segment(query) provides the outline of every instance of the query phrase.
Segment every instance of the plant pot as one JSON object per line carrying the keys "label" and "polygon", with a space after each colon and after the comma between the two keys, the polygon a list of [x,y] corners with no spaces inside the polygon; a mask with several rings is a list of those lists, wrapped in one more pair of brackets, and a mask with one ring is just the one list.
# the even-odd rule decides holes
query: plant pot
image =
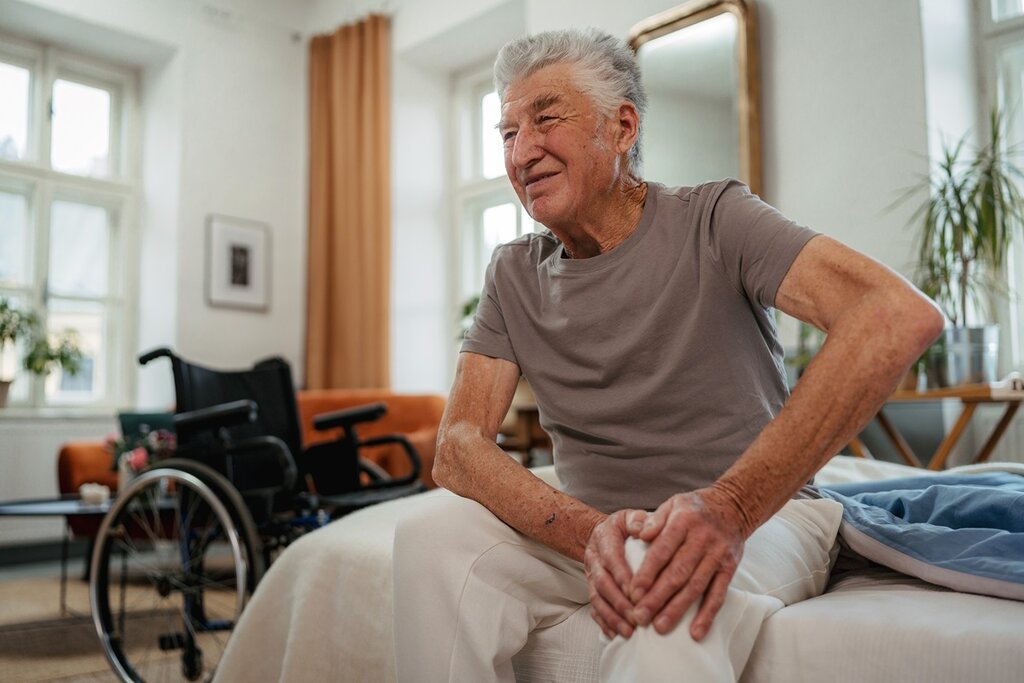
{"label": "plant pot", "polygon": [[958,327],[946,328],[942,336],[929,350],[930,384],[940,387],[949,387],[970,384],[994,382],[998,380],[997,371],[999,336],[999,325],[988,325],[979,327]]}
{"label": "plant pot", "polygon": [[0,410],[6,406],[8,397],[9,390],[12,380],[0,380]]}

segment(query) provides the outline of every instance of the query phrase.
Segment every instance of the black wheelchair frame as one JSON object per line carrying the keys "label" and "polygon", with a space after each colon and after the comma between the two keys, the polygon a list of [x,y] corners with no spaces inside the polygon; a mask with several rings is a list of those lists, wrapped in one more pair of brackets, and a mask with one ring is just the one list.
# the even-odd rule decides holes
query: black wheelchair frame
{"label": "black wheelchair frame", "polygon": [[[304,449],[289,365],[282,358],[269,358],[244,371],[215,370],[187,362],[165,347],[139,356],[141,365],[165,357],[171,360],[177,405],[174,421],[179,446],[174,458],[157,462],[121,490],[99,528],[90,565],[90,593],[93,622],[105,654],[115,673],[124,681],[211,679],[236,621],[275,553],[302,535],[356,509],[422,491],[420,459],[415,449],[402,434],[360,439],[355,426],[378,419],[386,413],[385,404],[373,404],[316,416],[313,427],[319,431],[341,428],[341,438]],[[413,467],[409,475],[392,479],[380,468],[359,456],[360,449],[388,444],[400,445]]]}

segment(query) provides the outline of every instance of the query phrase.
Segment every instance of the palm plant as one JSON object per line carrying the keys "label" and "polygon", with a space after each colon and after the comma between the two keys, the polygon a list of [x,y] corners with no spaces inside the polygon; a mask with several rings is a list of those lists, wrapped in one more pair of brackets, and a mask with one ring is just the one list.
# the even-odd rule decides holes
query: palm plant
{"label": "palm plant", "polygon": [[999,278],[1005,267],[1012,239],[1024,223],[1024,198],[1018,185],[1024,174],[1012,161],[1015,150],[1006,150],[1003,138],[1003,118],[997,110],[990,115],[990,136],[986,143],[974,151],[973,158],[965,159],[966,139],[962,139],[953,147],[946,147],[935,171],[926,180],[929,196],[913,215],[911,222],[921,224],[918,285],[941,306],[954,327],[966,326],[969,311],[983,310],[986,292],[1007,292]]}

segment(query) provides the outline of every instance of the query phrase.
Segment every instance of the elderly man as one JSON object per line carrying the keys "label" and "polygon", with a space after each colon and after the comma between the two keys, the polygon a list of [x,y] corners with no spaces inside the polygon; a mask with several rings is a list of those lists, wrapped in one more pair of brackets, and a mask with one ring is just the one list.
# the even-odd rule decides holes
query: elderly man
{"label": "elderly man", "polygon": [[[733,180],[676,189],[642,181],[638,174],[638,142],[645,99],[631,52],[620,40],[592,31],[565,31],[530,36],[503,47],[495,66],[507,175],[530,216],[549,229],[498,247],[488,269],[478,314],[463,346],[439,441],[433,477],[457,495],[437,497],[399,524],[395,544],[395,637],[399,681],[512,681],[511,659],[534,630],[557,624],[588,605],[606,640],[599,673],[604,681],[735,680],[741,673],[763,620],[782,606],[821,593],[830,569],[841,510],[806,486],[818,469],[867,423],[907,369],[939,332],[944,320],[933,306],[896,273],[837,242],[792,223]],[[494,442],[521,373],[529,381],[553,444],[556,468],[564,490],[552,488],[504,454]],[[828,332],[827,341],[788,398],[771,309],[775,307]]]}

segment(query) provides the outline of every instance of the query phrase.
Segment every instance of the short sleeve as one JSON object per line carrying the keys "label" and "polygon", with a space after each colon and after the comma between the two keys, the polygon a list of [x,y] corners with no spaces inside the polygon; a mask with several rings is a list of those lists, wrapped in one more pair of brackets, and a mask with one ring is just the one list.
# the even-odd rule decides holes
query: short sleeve
{"label": "short sleeve", "polygon": [[499,278],[500,258],[503,247],[499,246],[495,249],[485,274],[485,281],[479,304],[472,324],[467,332],[461,347],[461,352],[469,352],[510,361],[518,364],[508,333],[500,302],[497,282]]}
{"label": "short sleeve", "polygon": [[705,247],[709,256],[735,288],[750,300],[764,307],[773,307],[778,289],[800,251],[817,233],[790,220],[750,191],[745,184],[729,179],[718,184],[703,212],[701,224]]}

